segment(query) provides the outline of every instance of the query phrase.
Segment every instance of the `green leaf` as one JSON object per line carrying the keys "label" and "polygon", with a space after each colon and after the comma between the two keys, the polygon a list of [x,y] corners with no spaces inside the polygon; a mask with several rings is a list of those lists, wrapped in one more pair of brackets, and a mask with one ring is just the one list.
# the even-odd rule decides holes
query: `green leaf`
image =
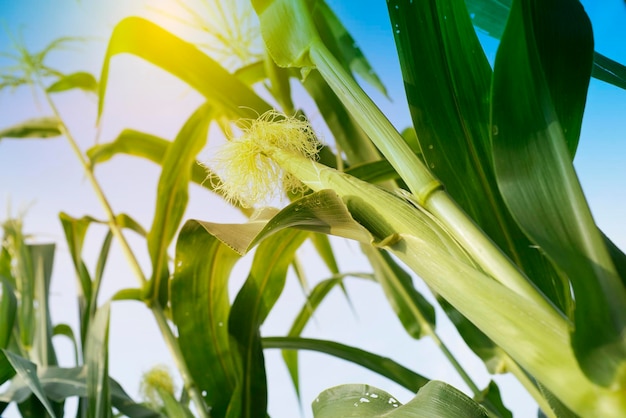
{"label": "green leaf", "polygon": [[496,383],[492,379],[489,384],[480,394],[481,395],[473,399],[479,403],[492,414],[498,417],[505,418],[513,418],[513,415],[504,405],[501,398],[500,391]]}
{"label": "green leaf", "polygon": [[409,335],[416,339],[430,335],[434,332],[435,324],[435,308],[415,289],[411,276],[398,265],[387,253],[373,247],[361,246],[364,252],[370,261],[377,281],[381,286],[391,306]]}
{"label": "green leaf", "polygon": [[211,105],[207,102],[196,110],[184,125],[174,141],[168,148],[163,160],[163,169],[159,180],[155,213],[152,226],[147,237],[148,247],[153,269],[151,284],[153,300],[159,300],[163,307],[167,305],[167,281],[169,274],[167,266],[167,250],[178,229],[188,202],[188,191],[192,168],[195,164],[195,157],[206,144],[209,126],[213,111]]}
{"label": "green leaf", "polygon": [[[299,337],[301,333],[319,305],[335,286],[342,286],[344,278],[348,276],[370,279],[373,278],[367,275],[347,274],[343,275],[338,273],[329,279],[323,280],[316,285],[307,297],[306,302],[294,320],[287,336],[292,338]],[[284,350],[282,355],[289,372],[297,394],[299,395],[299,380],[298,351]]]}
{"label": "green leaf", "polygon": [[[500,39],[504,31],[508,15],[510,11],[512,0],[465,0],[469,12],[472,17],[472,21],[473,25],[495,38]],[[611,84],[626,90],[626,66],[614,61],[598,52],[594,52],[594,60],[592,72],[593,77]]]}
{"label": "green leaf", "polygon": [[[498,188],[493,167],[489,125],[490,111],[489,104],[491,69],[476,35],[468,14],[462,2],[449,0],[417,2],[399,0],[388,3],[392,25],[397,29],[394,34],[399,55],[407,97],[415,129],[424,160],[445,186],[446,190],[463,209],[487,234],[534,282],[562,311],[567,312],[571,305],[569,286],[557,274],[541,252],[537,251],[510,215]],[[426,60],[430,65],[421,65]]]}
{"label": "green leaf", "polygon": [[74,362],[78,367],[79,361],[79,347],[72,328],[67,324],[56,324],[53,329],[53,336],[64,336],[70,340],[74,349]]}
{"label": "green leaf", "polygon": [[417,395],[405,405],[400,404],[397,400],[387,393],[374,387],[366,385],[343,385],[328,389],[321,393],[312,405],[314,418],[359,417],[364,418],[387,417],[418,418],[455,418],[459,417],[470,418],[484,418],[488,416],[485,410],[477,403],[453,387],[445,383],[437,381],[431,381],[421,388]]}
{"label": "green leaf", "polygon": [[[171,299],[172,319],[178,330],[178,336],[184,359],[198,389],[206,393],[204,398],[214,417],[223,417],[239,378],[240,369],[236,349],[231,348],[228,331],[228,320],[230,312],[230,304],[228,296],[228,283],[233,265],[239,258],[237,254],[207,232],[198,221],[190,220],[185,223],[178,237],[176,248],[176,266],[171,284]],[[208,363],[216,366],[211,368],[205,367]]]}
{"label": "green leaf", "polygon": [[46,90],[49,93],[61,92],[73,89],[78,88],[87,92],[97,93],[98,87],[95,77],[89,73],[83,72],[78,72],[67,75],[65,75],[49,86]]}
{"label": "green leaf", "polygon": [[98,117],[102,113],[108,78],[110,61],[113,56],[120,53],[130,53],[146,60],[168,72],[190,85],[206,98],[214,107],[215,111],[233,118],[248,117],[264,113],[272,108],[244,84],[196,47],[147,20],[137,17],[128,17],[117,24],[110,38],[100,79]]}
{"label": "green leaf", "polygon": [[[52,406],[45,394],[37,375],[37,366],[29,361],[9,351],[2,349],[0,356],[0,364],[2,364],[2,370],[7,370],[7,363],[14,371],[25,383],[31,391],[41,403],[44,407],[48,414],[54,418],[56,415]],[[6,376],[5,372],[1,373]]]}
{"label": "green leaf", "polygon": [[18,124],[0,130],[0,140],[6,138],[29,138],[42,139],[60,136],[62,133],[60,129],[60,121],[55,117],[43,117],[41,118],[30,119]]}
{"label": "green leaf", "polygon": [[276,348],[284,350],[308,350],[325,353],[359,365],[381,375],[410,390],[416,392],[430,380],[410,370],[390,359],[364,350],[331,341],[302,338],[286,337],[267,337],[262,339],[264,349],[271,349]]}
{"label": "green leaf", "polygon": [[243,375],[242,379],[241,408],[241,417],[252,418],[265,418],[267,406],[267,391],[264,358],[261,345],[260,328],[284,288],[287,270],[293,259],[296,251],[307,237],[307,233],[291,229],[284,229],[263,240],[257,248],[250,272],[246,281],[236,297],[229,317],[228,330],[237,343],[242,360]]}
{"label": "green leaf", "polygon": [[3,318],[0,322],[0,349],[4,349],[7,348],[12,335],[14,325],[17,312],[17,299],[15,295],[14,290],[9,281],[2,276],[0,276],[0,318]]}
{"label": "green leaf", "polygon": [[94,318],[89,328],[89,332],[86,343],[85,354],[85,363],[87,367],[87,387],[88,409],[87,414],[88,418],[109,418],[112,416],[111,403],[111,395],[109,385],[108,362],[108,347],[109,329],[110,303],[108,302],[96,310]]}
{"label": "green leaf", "polygon": [[[38,378],[47,397],[56,402],[60,402],[71,397],[87,397],[87,367],[83,367],[67,368],[52,367],[44,368],[40,371]],[[160,417],[161,415],[143,405],[135,403],[115,380],[109,379],[112,403],[114,407],[128,417],[145,418],[151,418]],[[32,392],[26,381],[14,379],[8,389],[0,395],[0,402],[24,402]]]}
{"label": "green leaf", "polygon": [[493,83],[492,113],[494,162],[499,185],[508,207],[518,223],[535,244],[545,253],[571,283],[576,303],[573,319],[572,346],[583,371],[595,382],[607,386],[618,380],[623,384],[623,365],[626,360],[626,340],[622,332],[626,327],[626,293],[601,236],[594,222],[571,161],[577,146],[593,55],[593,42],[590,22],[579,2],[571,0],[555,0],[547,2],[514,1],[511,15],[496,58]]}
{"label": "green leaf", "polygon": [[27,245],[30,252],[30,258],[33,264],[33,268],[35,292],[36,316],[35,335],[33,343],[33,351],[30,357],[42,366],[56,365],[57,361],[56,354],[52,342],[53,330],[49,306],[49,297],[51,280],[55,249],[55,244],[39,244],[35,245]]}

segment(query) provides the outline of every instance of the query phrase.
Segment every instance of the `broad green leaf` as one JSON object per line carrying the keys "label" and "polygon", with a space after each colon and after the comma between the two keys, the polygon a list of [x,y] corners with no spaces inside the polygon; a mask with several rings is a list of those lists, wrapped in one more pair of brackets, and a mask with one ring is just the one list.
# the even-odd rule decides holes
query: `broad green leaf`
{"label": "broad green leaf", "polygon": [[[500,39],[504,31],[508,15],[510,11],[512,0],[465,0],[469,12],[472,17],[472,21],[473,25],[495,38]],[[593,77],[626,90],[626,67],[597,52],[594,52],[594,60],[592,72]]]}
{"label": "broad green leaf", "polygon": [[[87,397],[87,367],[83,367],[65,368],[53,367],[43,368],[39,374],[38,378],[47,397],[54,401],[59,402],[71,397]],[[153,418],[162,416],[143,405],[135,403],[115,380],[109,378],[109,384],[111,391],[111,399],[114,407],[128,417],[141,418]],[[26,381],[14,379],[6,391],[0,394],[0,402],[24,402],[32,392]]]}
{"label": "broad green leaf", "polygon": [[89,73],[83,72],[77,72],[67,75],[65,75],[49,86],[46,90],[49,93],[61,92],[77,88],[81,89],[88,92],[97,93],[98,89],[98,86],[94,76]]}
{"label": "broad green leaf", "polygon": [[405,271],[386,253],[381,250],[363,245],[363,251],[370,261],[377,281],[381,286],[391,306],[409,335],[416,339],[433,334],[435,326],[435,311],[433,306],[414,288],[411,276]]}
{"label": "broad green leaf", "polygon": [[449,0],[414,2],[403,0],[393,0],[388,6],[401,65],[407,97],[415,129],[424,160],[445,186],[446,190],[463,209],[487,234],[534,282],[562,311],[567,312],[570,308],[569,286],[563,282],[542,254],[534,248],[510,215],[498,189],[492,163],[489,123],[489,100],[491,77],[491,69],[476,35],[468,14],[462,2]]}
{"label": "broad green leaf", "polygon": [[[560,401],[560,400],[553,395],[550,391],[546,389],[543,385],[539,384],[539,388],[547,401],[552,410],[558,418],[578,418],[578,415],[575,414],[564,405]],[[538,416],[541,418],[546,416],[543,411],[540,410]]]}
{"label": "broad green leaf", "polygon": [[53,336],[64,336],[70,340],[74,349],[74,362],[77,367],[79,363],[79,347],[72,328],[67,324],[56,324],[53,329]]}
{"label": "broad green leaf", "polygon": [[6,349],[8,345],[12,335],[15,320],[17,312],[17,300],[13,288],[7,279],[0,275],[0,318],[3,318],[0,322],[0,349]]}
{"label": "broad green leaf", "polygon": [[111,395],[109,386],[108,359],[109,318],[110,316],[110,303],[109,301],[96,310],[94,318],[89,328],[89,332],[86,343],[85,354],[85,363],[87,367],[87,378],[88,418],[109,418],[112,416],[111,403]]}
{"label": "broad green leaf", "polygon": [[325,353],[359,365],[388,378],[398,384],[410,390],[416,392],[430,380],[410,370],[390,359],[370,352],[331,341],[302,338],[286,337],[267,337],[262,339],[264,349],[269,349],[276,348],[284,350],[308,350]]}
{"label": "broad green leaf", "polygon": [[624,385],[623,365],[626,361],[626,293],[601,236],[594,222],[571,161],[577,146],[592,62],[593,42],[590,22],[579,2],[572,0],[555,0],[550,2],[514,1],[511,15],[496,58],[493,83],[492,113],[494,162],[499,185],[508,207],[518,223],[537,247],[549,257],[571,284],[576,303],[573,315],[572,346],[583,371],[595,382],[607,386],[620,381]]}
{"label": "broad green leaf", "polygon": [[129,53],[144,59],[170,73],[188,84],[205,97],[218,113],[234,118],[249,117],[272,109],[269,105],[244,84],[192,44],[185,41],[151,22],[138,17],[128,17],[117,24],[110,38],[100,79],[98,116],[102,113],[107,85],[110,61],[113,56],[120,53]]}
{"label": "broad green leaf", "polygon": [[168,298],[167,280],[169,275],[167,264],[167,250],[178,229],[188,202],[188,191],[192,168],[195,164],[195,157],[206,144],[209,125],[212,118],[213,108],[208,102],[198,108],[187,121],[172,144],[168,147],[162,163],[163,169],[159,180],[155,213],[152,226],[147,237],[148,248],[152,263],[153,270],[150,282],[153,300],[159,300],[162,306],[166,306]]}
{"label": "broad green leaf", "polygon": [[309,48],[314,39],[319,39],[316,29],[304,0],[252,0],[252,4],[259,18],[261,30],[265,44],[274,61],[281,67],[314,67],[308,56]]}
{"label": "broad green leaf", "polygon": [[43,118],[30,119],[23,122],[0,130],[0,140],[7,138],[33,138],[38,139],[56,137],[61,135],[62,133],[60,129],[60,121],[54,117],[41,117]]}
{"label": "broad green leaf", "polygon": [[460,417],[469,418],[485,418],[489,415],[480,405],[453,387],[445,383],[437,381],[431,381],[422,387],[414,398],[404,405],[387,393],[374,387],[366,385],[342,385],[323,391],[312,404],[314,418],[356,417],[365,418],[387,417],[392,418],[398,417],[407,418],[456,418]]}
{"label": "broad green leaf", "polygon": [[[190,220],[185,223],[178,237],[176,248],[176,266],[171,284],[171,293],[170,298],[173,322],[177,327],[179,340],[184,359],[198,389],[206,393],[204,398],[214,417],[224,417],[233,392],[239,379],[240,368],[238,361],[236,348],[231,348],[228,331],[228,323],[230,308],[228,293],[228,283],[233,265],[239,258],[237,254],[207,232],[198,221]],[[216,365],[207,369],[207,364]]]}
{"label": "broad green leaf", "polygon": [[[54,418],[56,415],[54,410],[50,402],[46,396],[37,375],[37,366],[33,363],[9,351],[2,349],[0,356],[0,362],[3,370],[7,370],[7,362],[17,375],[23,380],[30,390],[44,407],[46,412]],[[5,371],[1,374],[5,375]]]}
{"label": "broad green leaf", "polygon": [[491,413],[498,417],[505,418],[513,418],[513,414],[506,407],[503,403],[501,398],[500,391],[496,383],[492,380],[489,384],[480,394],[480,396],[473,398],[475,400]]}
{"label": "broad green leaf", "polygon": [[308,233],[291,229],[284,229],[266,238],[261,242],[256,250],[250,272],[246,281],[236,297],[229,316],[228,329],[232,337],[236,340],[242,361],[242,367],[241,418],[265,418],[267,414],[267,388],[264,358],[261,345],[260,328],[282,291],[286,280],[287,270],[293,259],[296,251],[307,237]]}
{"label": "broad green leaf", "polygon": [[57,365],[56,353],[52,344],[53,329],[49,306],[49,296],[55,249],[55,244],[38,244],[36,245],[28,245],[30,253],[30,258],[33,264],[33,276],[35,284],[36,324],[35,334],[31,359],[35,361],[41,366]]}

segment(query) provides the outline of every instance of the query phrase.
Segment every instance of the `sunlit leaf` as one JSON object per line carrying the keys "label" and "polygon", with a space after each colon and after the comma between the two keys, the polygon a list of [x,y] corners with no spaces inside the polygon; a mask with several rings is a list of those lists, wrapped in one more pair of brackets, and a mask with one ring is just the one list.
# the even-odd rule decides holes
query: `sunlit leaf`
{"label": "sunlit leaf", "polygon": [[374,387],[366,385],[344,385],[335,387],[322,392],[312,404],[314,418],[354,417],[371,418],[379,417],[426,418],[456,418],[460,417],[471,418],[485,418],[489,416],[481,406],[458,390],[445,383],[437,381],[431,381],[420,389],[416,396],[404,405],[387,393]]}
{"label": "sunlit leaf", "polygon": [[56,365],[57,361],[56,354],[52,343],[53,329],[50,316],[49,299],[52,271],[55,249],[55,244],[32,244],[28,246],[30,253],[30,258],[33,264],[33,275],[35,290],[36,320],[35,331],[35,337],[33,343],[32,359],[36,360],[39,365],[43,366]]}
{"label": "sunlit leaf", "polygon": [[110,60],[114,55],[122,53],[130,53],[146,60],[184,81],[200,93],[213,105],[216,112],[235,118],[249,118],[271,109],[269,105],[244,84],[192,44],[187,42],[149,21],[138,17],[128,17],[117,24],[110,39],[100,79],[98,116],[102,113],[108,80]]}
{"label": "sunlit leaf", "polygon": [[78,343],[75,336],[72,328],[67,324],[56,324],[53,329],[53,336],[63,336],[70,340],[71,343],[74,350],[74,359],[75,365],[79,365],[79,348]]}
{"label": "sunlit leaf", "polygon": [[98,89],[97,82],[94,76],[85,72],[78,72],[67,75],[65,75],[49,86],[46,90],[49,93],[61,92],[77,88],[81,89],[88,92],[97,93]]}

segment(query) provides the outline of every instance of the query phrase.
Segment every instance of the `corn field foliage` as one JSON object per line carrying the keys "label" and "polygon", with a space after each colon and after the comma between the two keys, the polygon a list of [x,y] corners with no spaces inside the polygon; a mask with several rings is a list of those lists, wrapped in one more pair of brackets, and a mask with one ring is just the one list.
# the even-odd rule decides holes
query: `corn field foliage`
{"label": "corn field foliage", "polygon": [[[100,74],[68,73],[47,66],[47,56],[72,39],[53,40],[45,50],[33,52],[18,44],[11,53],[17,64],[1,74],[0,88],[36,88],[46,99],[45,113],[0,131],[1,139],[57,138],[68,142],[108,217],[59,215],[78,283],[79,329],[51,322],[49,293],[55,244],[31,244],[20,218],[5,219],[0,264],[0,384],[0,413],[14,402],[23,417],[63,417],[66,399],[78,397],[77,417],[167,417],[266,418],[269,393],[264,350],[281,349],[297,393],[299,389],[298,350],[314,350],[366,367],[416,394],[403,405],[384,389],[356,383],[329,388],[314,399],[301,399],[316,417],[511,417],[495,381],[479,388],[438,337],[433,300],[437,301],[467,344],[493,374],[510,372],[539,404],[539,417],[626,417],[626,256],[595,224],[572,163],[577,150],[590,77],[626,89],[626,67],[594,51],[591,23],[577,0],[387,0],[387,6],[413,125],[399,132],[362,89],[363,82],[386,95],[384,86],[338,17],[323,0],[256,0],[219,3],[225,27],[201,26],[222,48],[210,52],[143,18],[131,17],[118,22],[110,35]],[[360,278],[377,282],[408,336],[434,340],[471,390],[466,394],[442,381],[433,380],[384,356],[334,341],[300,337],[315,310],[331,292],[346,291],[343,281],[351,273],[340,271],[329,235],[355,241],[370,264]],[[206,101],[192,113],[173,140],[129,129],[82,152],[54,102],[67,90],[82,89],[97,98],[98,118],[106,107],[110,71],[118,54],[131,54],[165,71],[201,94]],[[166,370],[155,369],[144,377],[144,401],[133,400],[109,374],[109,314],[119,300],[135,300],[154,316],[184,386],[177,392]],[[154,216],[149,227],[110,206],[94,170],[120,154],[146,159],[161,167]],[[264,336],[260,329],[283,291],[290,270],[295,272],[308,296],[286,335]],[[192,182],[217,195],[250,219],[244,224],[223,224],[208,211],[205,219],[183,219]],[[98,297],[112,242],[119,244],[137,281],[107,300]],[[322,144],[291,88],[298,82],[320,111],[332,135]],[[298,262],[298,251],[310,241],[333,276],[315,278],[315,287],[306,288],[306,263]],[[209,163],[197,163],[213,123],[229,139]],[[97,224],[108,228],[96,260],[84,260],[83,249],[87,232]],[[66,336],[74,348],[75,367],[59,367],[52,337]],[[236,264],[254,248],[245,283],[231,296],[228,291]],[[501,40],[493,68],[488,62],[475,31],[479,30]],[[140,235],[149,253],[150,266],[141,266],[126,236]],[[413,284],[422,279],[436,299],[426,299]],[[256,93],[260,85],[270,95],[272,104]],[[200,15],[181,2],[194,21],[201,22]],[[268,206],[282,196],[288,199],[279,209]]]}

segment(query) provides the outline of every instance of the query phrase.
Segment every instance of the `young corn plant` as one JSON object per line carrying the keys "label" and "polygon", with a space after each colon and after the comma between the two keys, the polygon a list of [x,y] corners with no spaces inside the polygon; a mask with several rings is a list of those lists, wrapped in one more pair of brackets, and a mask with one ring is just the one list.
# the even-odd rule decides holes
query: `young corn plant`
{"label": "young corn plant", "polygon": [[[186,82],[207,100],[190,117],[173,141],[128,129],[113,141],[92,147],[84,156],[58,116],[30,121],[2,132],[2,137],[67,136],[105,208],[109,230],[97,272],[92,280],[82,261],[82,244],[91,219],[60,215],[80,284],[81,343],[86,345],[87,390],[63,395],[84,397],[79,415],[106,416],[113,406],[129,416],[145,416],[146,410],[120,409],[117,387],[108,379],[106,350],[93,353],[92,334],[106,345],[109,303],[97,308],[96,299],[108,248],[113,235],[120,242],[141,287],[124,289],[114,299],[140,300],[154,314],[183,380],[183,396],[176,400],[170,379],[158,370],[145,379],[152,406],[171,416],[260,417],[267,416],[267,382],[263,349],[281,349],[298,392],[298,350],[316,350],[359,364],[417,393],[405,406],[388,393],[366,385],[346,385],[327,390],[312,402],[314,416],[509,417],[493,381],[484,391],[475,384],[436,333],[434,309],[415,288],[405,266],[423,279],[470,347],[493,373],[511,372],[533,396],[546,416],[626,416],[625,368],[626,256],[596,228],[571,163],[576,150],[590,74],[625,89],[626,69],[594,52],[591,28],[581,5],[576,0],[514,0],[505,6],[489,0],[387,1],[414,126],[400,134],[356,82],[355,74],[384,93],[384,88],[336,15],[322,0],[254,0],[241,17],[256,13],[267,54],[261,62],[242,44],[232,44],[233,62],[249,63],[232,73],[195,46],[143,18],[127,18],[114,27],[100,78],[57,74],[56,90],[36,80],[46,93],[88,85],[99,93],[98,114],[104,109],[111,58],[123,52],[139,56]],[[471,390],[471,398],[444,382],[432,381],[382,356],[335,342],[299,337],[313,312],[328,293],[350,275],[378,282],[409,336],[432,338]],[[149,232],[125,215],[115,214],[98,185],[93,167],[125,152],[162,165],[154,217]],[[281,293],[291,266],[306,286],[296,250],[310,239],[334,276],[316,284],[286,337],[261,337],[261,328]],[[248,223],[233,225],[189,219],[181,228],[191,181],[204,185],[251,218]],[[19,372],[28,356],[7,346],[3,368],[19,373],[51,416],[59,413],[47,402],[59,388],[42,373]],[[341,273],[326,234],[358,241],[374,272]],[[331,131],[337,153],[321,143],[291,94],[292,82],[300,82],[313,99]],[[194,161],[206,142],[209,122],[216,121],[230,140],[204,168]],[[152,273],[145,274],[120,229],[129,228],[146,237]],[[247,278],[231,304],[227,289],[237,260],[257,246]],[[472,22],[501,40],[493,71],[482,52]],[[218,39],[255,31],[206,25],[192,8],[184,7],[199,27]],[[1,308],[13,317],[18,308],[4,279]],[[256,210],[286,192],[292,202],[282,209]],[[251,88],[260,81],[281,109],[275,110]],[[167,247],[177,238],[173,264]],[[1,400],[24,402],[11,392]],[[3,326],[0,341],[13,341]],[[232,135],[232,123],[242,134]]]}

